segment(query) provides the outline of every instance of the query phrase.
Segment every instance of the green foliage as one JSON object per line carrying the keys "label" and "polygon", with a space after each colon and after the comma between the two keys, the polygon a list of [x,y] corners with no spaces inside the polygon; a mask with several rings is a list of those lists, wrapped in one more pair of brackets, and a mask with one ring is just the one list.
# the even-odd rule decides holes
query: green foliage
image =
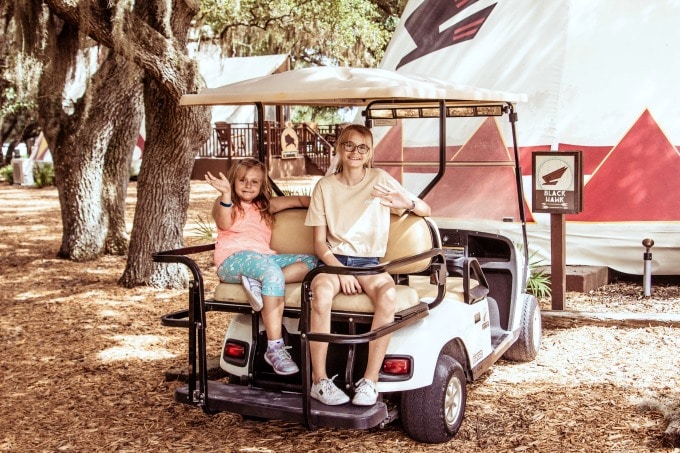
{"label": "green foliage", "polygon": [[536,251],[529,258],[529,278],[527,279],[526,290],[539,299],[547,298],[551,296],[551,282],[550,277],[541,266],[546,261],[541,259],[537,260],[535,259]]}
{"label": "green foliage", "polygon": [[213,242],[213,232],[215,231],[215,227],[213,225],[210,221],[205,219],[199,215],[196,220],[196,227],[192,231],[191,238],[196,242]]}
{"label": "green foliage", "polygon": [[7,87],[2,94],[2,102],[0,106],[0,118],[6,118],[15,116],[28,114],[36,108],[36,104],[34,101],[23,99],[18,95],[14,87]]}
{"label": "green foliage", "polygon": [[14,181],[13,176],[13,169],[12,165],[7,165],[5,166],[0,168],[0,178],[4,179],[7,183],[11,185]]}
{"label": "green foliage", "polygon": [[292,109],[292,123],[302,123],[310,121],[316,122],[317,124],[322,125],[338,124],[342,122],[342,118],[340,116],[337,108],[324,108],[308,106],[297,106]]}
{"label": "green foliage", "polygon": [[247,56],[273,54],[290,54],[296,67],[314,65],[339,65],[375,67],[381,59],[405,5],[405,0],[372,1],[368,0],[273,0],[265,2],[258,0],[201,0],[202,39],[216,39],[222,41],[227,56]]}
{"label": "green foliage", "polygon": [[54,185],[54,168],[52,164],[48,162],[42,162],[36,163],[33,167],[33,176],[35,184],[38,188]]}

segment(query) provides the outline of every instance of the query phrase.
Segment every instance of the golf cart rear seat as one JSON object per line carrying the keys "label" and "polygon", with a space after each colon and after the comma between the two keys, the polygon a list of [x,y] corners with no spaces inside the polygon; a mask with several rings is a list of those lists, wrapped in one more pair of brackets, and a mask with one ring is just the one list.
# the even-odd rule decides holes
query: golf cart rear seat
{"label": "golf cart rear seat", "polygon": [[[387,254],[379,261],[386,263],[402,257],[410,257],[439,248],[436,227],[427,219],[413,215],[403,216],[392,215]],[[272,236],[272,248],[280,253],[295,253],[314,254],[313,245],[313,228],[304,225],[306,209],[292,209],[277,213]],[[372,301],[365,294],[350,296],[340,294],[334,298],[333,310],[338,312],[373,313]],[[246,296],[240,284],[218,283],[215,292],[215,301],[242,305],[249,307]],[[403,275],[426,272],[425,280],[429,283],[429,270],[432,259],[431,255],[405,264],[386,268],[391,275]],[[407,285],[397,285],[397,302],[396,313],[419,305],[422,297],[416,289]],[[285,308],[293,310],[301,308],[301,283],[286,284]],[[437,295],[437,286],[430,284],[420,285],[430,295]]]}
{"label": "golf cart rear seat", "polygon": [[[441,248],[437,227],[431,219],[412,215],[398,216],[392,215],[386,255],[380,261],[397,282],[397,301],[395,321],[403,317],[411,317],[417,312],[426,312],[446,299],[469,303],[473,303],[481,298],[475,293],[480,286],[473,277],[478,277],[476,273],[458,272],[453,267],[454,261],[447,257],[448,264],[444,263],[444,253]],[[200,268],[188,255],[214,250],[215,243],[155,253],[154,260],[158,262],[185,264],[192,271],[194,279],[190,283],[190,308],[165,315],[161,319],[163,326],[190,327],[189,314],[193,307],[203,312],[216,311],[239,313],[253,313],[241,284],[218,283],[212,299],[204,298],[203,281]],[[271,242],[272,249],[280,253],[298,253],[313,254],[313,228],[304,225],[306,209],[290,209],[276,213]],[[333,307],[333,319],[352,318],[354,322],[371,323],[373,308],[371,300],[365,294],[350,296],[340,294],[335,297]],[[303,283],[288,283],[285,292],[285,315],[289,317],[300,317]],[[319,273],[317,268],[312,274]]]}

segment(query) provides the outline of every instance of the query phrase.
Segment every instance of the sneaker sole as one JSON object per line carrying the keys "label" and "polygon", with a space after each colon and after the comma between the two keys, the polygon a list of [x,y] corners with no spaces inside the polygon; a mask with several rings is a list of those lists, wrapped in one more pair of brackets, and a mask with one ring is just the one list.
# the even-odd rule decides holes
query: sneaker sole
{"label": "sneaker sole", "polygon": [[325,405],[334,406],[342,405],[347,403],[350,401],[349,397],[341,402],[325,402],[320,399],[316,396],[312,394],[310,396],[317,401]]}
{"label": "sneaker sole", "polygon": [[257,312],[261,311],[263,307],[262,301],[258,300],[248,288],[245,282],[246,277],[242,277],[242,287],[245,294],[250,304],[252,309]]}
{"label": "sneaker sole", "polygon": [[248,300],[252,309],[257,312],[261,311],[263,307],[263,304],[262,304],[248,291],[244,289],[244,291],[246,294]]}
{"label": "sneaker sole", "polygon": [[377,402],[377,398],[376,400],[370,403],[357,401],[352,400],[352,404],[358,406],[372,406],[376,404]]}

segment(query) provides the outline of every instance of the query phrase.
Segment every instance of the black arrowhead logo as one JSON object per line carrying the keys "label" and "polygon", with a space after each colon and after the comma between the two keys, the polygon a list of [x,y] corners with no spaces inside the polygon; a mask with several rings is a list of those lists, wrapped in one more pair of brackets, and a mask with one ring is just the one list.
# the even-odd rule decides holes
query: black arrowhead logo
{"label": "black arrowhead logo", "polygon": [[546,174],[542,176],[543,185],[546,186],[556,185],[561,177],[562,177],[568,168],[569,167],[565,166]]}
{"label": "black arrowhead logo", "polygon": [[425,0],[406,20],[404,26],[415,42],[418,47],[404,56],[397,65],[397,69],[406,64],[428,54],[459,43],[473,39],[479,31],[497,4],[497,2],[463,19],[452,26],[440,32],[440,26],[480,0]]}

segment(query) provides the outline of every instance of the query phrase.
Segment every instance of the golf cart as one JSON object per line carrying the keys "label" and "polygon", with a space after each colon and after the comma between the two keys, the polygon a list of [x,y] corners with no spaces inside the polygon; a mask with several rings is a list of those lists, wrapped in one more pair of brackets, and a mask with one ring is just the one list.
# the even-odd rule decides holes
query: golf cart
{"label": "golf cart", "polygon": [[[252,310],[241,285],[219,283],[213,293],[206,294],[201,270],[190,255],[214,251],[214,243],[159,252],[154,255],[155,262],[185,264],[192,274],[187,308],[161,317],[164,326],[188,328],[188,382],[176,390],[175,401],[200,407],[207,413],[226,411],[255,419],[276,419],[300,423],[311,429],[322,426],[356,429],[380,427],[398,419],[408,435],[420,442],[441,443],[453,438],[463,422],[467,396],[466,385],[484,374],[501,357],[517,361],[533,361],[541,341],[541,317],[536,299],[525,292],[528,264],[523,195],[515,134],[515,103],[525,101],[525,96],[455,85],[438,80],[378,69],[307,68],[254,79],[183,96],[184,105],[256,105],[261,133],[265,106],[315,106],[358,107],[378,139],[373,163],[421,187],[416,192],[434,207],[432,219],[408,214],[392,216],[387,253],[378,266],[363,268],[323,266],[310,271],[301,283],[285,285],[284,337],[301,372],[291,376],[279,376],[265,363],[266,335],[259,313]],[[311,280],[320,272],[361,275],[389,272],[397,284],[397,308],[394,322],[371,331],[372,305],[366,295],[349,296],[340,294],[334,299],[331,334],[310,331]],[[326,406],[310,398],[311,376],[309,341],[329,342],[328,376],[338,375],[334,383],[351,395],[352,384],[362,377],[367,358],[367,343],[386,334],[392,335],[377,386],[380,396],[374,406]],[[513,140],[511,149],[504,148],[504,158],[474,162],[475,151],[485,146],[472,146],[464,162],[457,162],[447,144],[447,128],[462,120],[495,125],[507,117]],[[276,214],[271,247],[281,253],[313,253],[312,228],[304,225],[305,209],[291,209]],[[437,146],[419,148],[410,158],[406,152],[379,154],[380,138],[412,121],[435,133]],[[207,313],[213,311],[232,313],[220,353],[220,365],[229,378],[209,379],[206,341]],[[502,196],[479,200],[484,174],[492,174],[499,191],[511,192],[514,201],[500,210],[490,209],[508,198]],[[446,173],[474,171],[474,183],[450,183]],[[460,215],[446,215],[448,203],[474,201],[460,206]],[[484,219],[474,211],[493,212],[496,218]],[[496,175],[509,175],[512,184],[505,184]],[[265,159],[264,144],[259,143],[260,159]],[[465,192],[452,196],[458,186],[465,186]]]}

